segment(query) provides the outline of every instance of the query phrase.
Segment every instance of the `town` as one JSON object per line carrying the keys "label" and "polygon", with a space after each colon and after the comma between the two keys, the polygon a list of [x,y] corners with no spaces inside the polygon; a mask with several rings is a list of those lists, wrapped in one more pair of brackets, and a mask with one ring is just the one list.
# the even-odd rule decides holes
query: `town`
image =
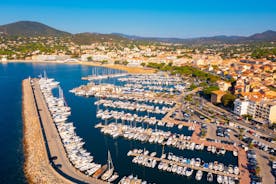
{"label": "town", "polygon": [[[23,80],[23,106],[27,151],[25,172],[31,182],[65,183],[69,180],[78,183],[110,183],[115,181],[119,183],[155,183],[159,176],[171,178],[179,177],[196,182],[203,180],[216,183],[269,183],[275,183],[276,169],[276,43],[272,41],[238,42],[209,41],[193,42],[172,42],[137,39],[130,39],[117,34],[107,34],[87,33],[71,34],[62,32],[58,35],[22,35],[12,36],[0,29],[0,58],[3,67],[15,64],[31,64],[35,69],[36,63],[39,66],[62,67],[69,69],[68,75],[61,76],[50,70],[50,78],[46,73]],[[99,143],[97,150],[105,150],[99,154],[95,149],[97,143],[89,144],[91,138],[79,131],[78,123],[82,118],[75,115],[79,113],[90,118],[86,128],[93,131],[94,140],[104,138],[103,146]],[[135,174],[145,170],[154,173],[155,177]],[[80,70],[79,66],[84,67],[85,75],[73,72]],[[32,142],[38,131],[41,135],[37,141]],[[38,163],[37,160],[49,160],[49,163]],[[123,161],[119,159],[115,150],[120,153],[120,157],[125,157]],[[85,108],[94,110],[83,114]],[[36,146],[43,154],[36,154]],[[121,151],[117,148],[121,145],[125,145]],[[20,65],[28,68],[30,65]],[[30,130],[35,126],[35,132]],[[112,149],[113,143],[117,149]],[[71,74],[70,66],[74,69]]]}

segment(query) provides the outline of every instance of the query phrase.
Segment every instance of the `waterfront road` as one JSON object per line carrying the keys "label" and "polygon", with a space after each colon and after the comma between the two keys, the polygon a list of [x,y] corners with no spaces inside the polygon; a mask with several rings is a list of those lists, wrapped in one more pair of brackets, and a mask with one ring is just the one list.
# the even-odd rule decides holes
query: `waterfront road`
{"label": "waterfront road", "polygon": [[98,184],[107,183],[100,180],[95,179],[86,175],[82,173],[73,166],[69,160],[65,151],[64,147],[62,143],[56,127],[53,121],[50,113],[48,109],[45,101],[41,91],[39,87],[38,82],[37,80],[34,80],[33,86],[33,90],[41,122],[42,128],[45,134],[46,143],[49,149],[49,158],[56,158],[52,160],[53,162],[53,167],[62,175],[68,179],[75,183],[93,183]]}

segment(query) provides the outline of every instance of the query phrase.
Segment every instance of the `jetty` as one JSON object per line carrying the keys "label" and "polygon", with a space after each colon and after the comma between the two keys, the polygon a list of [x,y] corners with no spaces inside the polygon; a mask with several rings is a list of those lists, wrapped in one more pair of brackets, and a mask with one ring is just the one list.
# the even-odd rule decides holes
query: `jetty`
{"label": "jetty", "polygon": [[43,133],[40,125],[40,121],[38,111],[36,104],[35,99],[32,88],[30,79],[26,79],[22,81],[23,103],[23,120],[24,126],[23,130],[24,134],[23,138],[24,152],[25,157],[24,170],[27,179],[29,183],[47,183],[51,184],[52,183],[60,184],[64,183],[67,184],[74,183],[57,173],[50,163],[50,160],[44,140]]}
{"label": "jetty", "polygon": [[[72,165],[67,156],[64,146],[60,137],[56,126],[50,112],[48,108],[44,97],[40,88],[38,79],[28,79],[23,81],[23,88],[24,100],[23,107],[24,117],[28,118],[24,120],[24,138],[26,154],[31,156],[31,158],[27,157],[25,166],[25,170],[29,176],[30,180],[34,183],[88,183],[103,184],[107,182],[105,182],[88,176],[81,172]],[[27,126],[30,118],[36,123],[36,129],[33,127]],[[32,162],[33,156],[36,156],[36,154],[42,157],[37,162]],[[37,134],[37,132],[41,132],[40,136],[33,137],[31,141],[28,134]],[[30,149],[30,144],[39,145],[41,146]],[[38,168],[44,163],[44,164],[42,169]],[[32,118],[28,115],[32,114]],[[31,168],[31,171],[27,170]],[[40,175],[36,174],[40,172]],[[40,149],[38,154],[38,149]]]}

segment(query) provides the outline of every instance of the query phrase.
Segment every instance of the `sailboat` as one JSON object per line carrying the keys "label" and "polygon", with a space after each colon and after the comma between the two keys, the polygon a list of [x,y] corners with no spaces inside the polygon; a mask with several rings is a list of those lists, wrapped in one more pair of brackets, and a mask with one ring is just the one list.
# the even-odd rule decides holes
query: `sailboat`
{"label": "sailboat", "polygon": [[113,163],[111,157],[109,150],[108,151],[108,161],[107,159],[108,169],[107,170],[101,177],[102,180],[106,180],[110,178],[112,176],[114,169]]}

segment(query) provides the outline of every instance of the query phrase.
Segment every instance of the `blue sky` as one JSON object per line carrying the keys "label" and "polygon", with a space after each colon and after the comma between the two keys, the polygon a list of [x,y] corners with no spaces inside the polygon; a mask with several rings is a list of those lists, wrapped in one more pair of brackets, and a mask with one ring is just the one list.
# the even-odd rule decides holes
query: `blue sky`
{"label": "blue sky", "polygon": [[95,0],[0,0],[0,24],[4,24],[16,21],[23,20],[39,21],[53,27],[73,33],[86,32],[113,33],[113,32],[122,33],[133,35],[146,36],[175,37],[187,38],[193,37],[219,35],[247,35],[268,30],[276,30],[276,0],[186,0]]}

